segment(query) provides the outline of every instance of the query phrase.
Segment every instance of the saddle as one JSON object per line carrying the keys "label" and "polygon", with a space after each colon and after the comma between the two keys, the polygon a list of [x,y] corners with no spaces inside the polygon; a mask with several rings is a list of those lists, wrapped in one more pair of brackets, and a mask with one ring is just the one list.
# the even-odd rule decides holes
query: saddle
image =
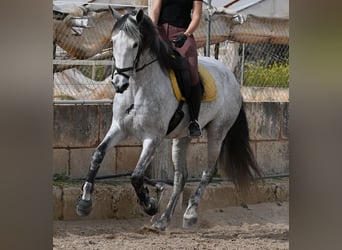
{"label": "saddle", "polygon": [[[186,98],[188,95],[187,90],[189,89],[190,85],[189,67],[186,59],[180,55],[176,52],[172,55],[173,61],[172,69],[169,70],[169,75],[175,96],[178,101],[182,101],[186,102]],[[216,84],[214,79],[210,73],[202,64],[198,64],[198,67],[200,82],[203,91],[202,102],[208,102],[212,101],[216,99],[217,91]]]}
{"label": "saddle", "polygon": [[[181,121],[184,116],[184,113],[182,109],[184,102],[186,102],[186,97],[189,96],[190,86],[190,81],[189,66],[186,58],[182,57],[178,52],[174,50],[174,53],[171,55],[172,59],[172,65],[169,71],[169,75],[172,87],[176,98],[180,102],[173,116],[170,121],[167,132],[167,134],[174,130]],[[198,64],[200,82],[203,91],[202,102],[207,102],[212,101],[216,99],[217,91],[215,81],[211,74],[207,70],[202,64]]]}

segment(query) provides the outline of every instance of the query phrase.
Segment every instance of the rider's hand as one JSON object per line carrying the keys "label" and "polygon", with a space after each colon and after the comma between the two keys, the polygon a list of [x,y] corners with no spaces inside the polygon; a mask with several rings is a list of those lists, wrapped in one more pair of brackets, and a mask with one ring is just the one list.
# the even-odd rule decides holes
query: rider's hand
{"label": "rider's hand", "polygon": [[180,48],[182,47],[187,39],[187,36],[185,34],[181,34],[177,36],[173,41],[173,42],[175,45],[175,47]]}

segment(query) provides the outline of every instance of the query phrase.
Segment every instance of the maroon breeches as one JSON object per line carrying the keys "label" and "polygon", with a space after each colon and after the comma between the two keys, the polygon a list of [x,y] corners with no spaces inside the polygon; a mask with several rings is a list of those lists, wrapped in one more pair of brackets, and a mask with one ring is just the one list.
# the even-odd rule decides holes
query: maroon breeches
{"label": "maroon breeches", "polygon": [[[184,44],[181,48],[176,48],[174,47],[182,56],[187,58],[190,67],[191,81],[191,86],[197,85],[199,83],[198,68],[198,58],[196,42],[192,34],[192,36],[188,37]],[[177,27],[167,24],[160,24],[162,25],[158,25],[158,29],[161,36],[164,40],[169,42],[176,38],[177,35],[183,34],[186,30],[187,29]]]}

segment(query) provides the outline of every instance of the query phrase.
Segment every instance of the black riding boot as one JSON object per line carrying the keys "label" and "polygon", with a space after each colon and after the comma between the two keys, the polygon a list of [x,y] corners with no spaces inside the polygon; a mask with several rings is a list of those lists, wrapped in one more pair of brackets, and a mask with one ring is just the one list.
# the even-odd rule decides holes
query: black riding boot
{"label": "black riding boot", "polygon": [[202,135],[200,124],[198,122],[198,118],[203,91],[202,92],[202,87],[200,83],[196,84],[198,85],[192,86],[191,85],[190,95],[187,101],[188,101],[189,110],[190,118],[190,122],[188,127],[189,131],[189,136],[192,137],[197,137]]}

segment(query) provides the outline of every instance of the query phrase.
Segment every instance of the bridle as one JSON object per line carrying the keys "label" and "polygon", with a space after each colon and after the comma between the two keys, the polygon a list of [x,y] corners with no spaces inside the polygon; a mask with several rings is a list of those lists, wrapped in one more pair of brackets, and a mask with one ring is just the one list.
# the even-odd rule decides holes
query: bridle
{"label": "bridle", "polygon": [[132,66],[123,68],[120,68],[115,65],[115,59],[113,58],[112,57],[113,61],[111,78],[113,81],[113,79],[115,75],[120,75],[128,79],[132,76],[129,75],[125,73],[132,70],[133,74],[142,70],[146,67],[152,64],[158,60],[158,58],[156,58],[147,63],[143,64],[142,66],[137,68],[137,65],[139,61],[141,52],[140,46],[136,57],[134,61]]}
{"label": "bridle", "polygon": [[[142,53],[144,49],[143,45],[142,47],[142,41],[138,42],[138,51],[136,56],[133,62],[133,65],[129,67],[121,68],[117,67],[116,62],[115,64],[114,52],[113,55],[113,61],[112,68],[111,81],[113,85],[114,83],[114,76],[119,75],[123,77],[128,81],[133,76],[138,72],[143,70],[146,67],[152,64],[158,60],[158,56],[147,63],[143,64],[141,67],[137,67]],[[123,91],[127,88],[129,83],[127,82],[127,83],[123,85]],[[141,19],[138,23],[139,27],[141,23]]]}

